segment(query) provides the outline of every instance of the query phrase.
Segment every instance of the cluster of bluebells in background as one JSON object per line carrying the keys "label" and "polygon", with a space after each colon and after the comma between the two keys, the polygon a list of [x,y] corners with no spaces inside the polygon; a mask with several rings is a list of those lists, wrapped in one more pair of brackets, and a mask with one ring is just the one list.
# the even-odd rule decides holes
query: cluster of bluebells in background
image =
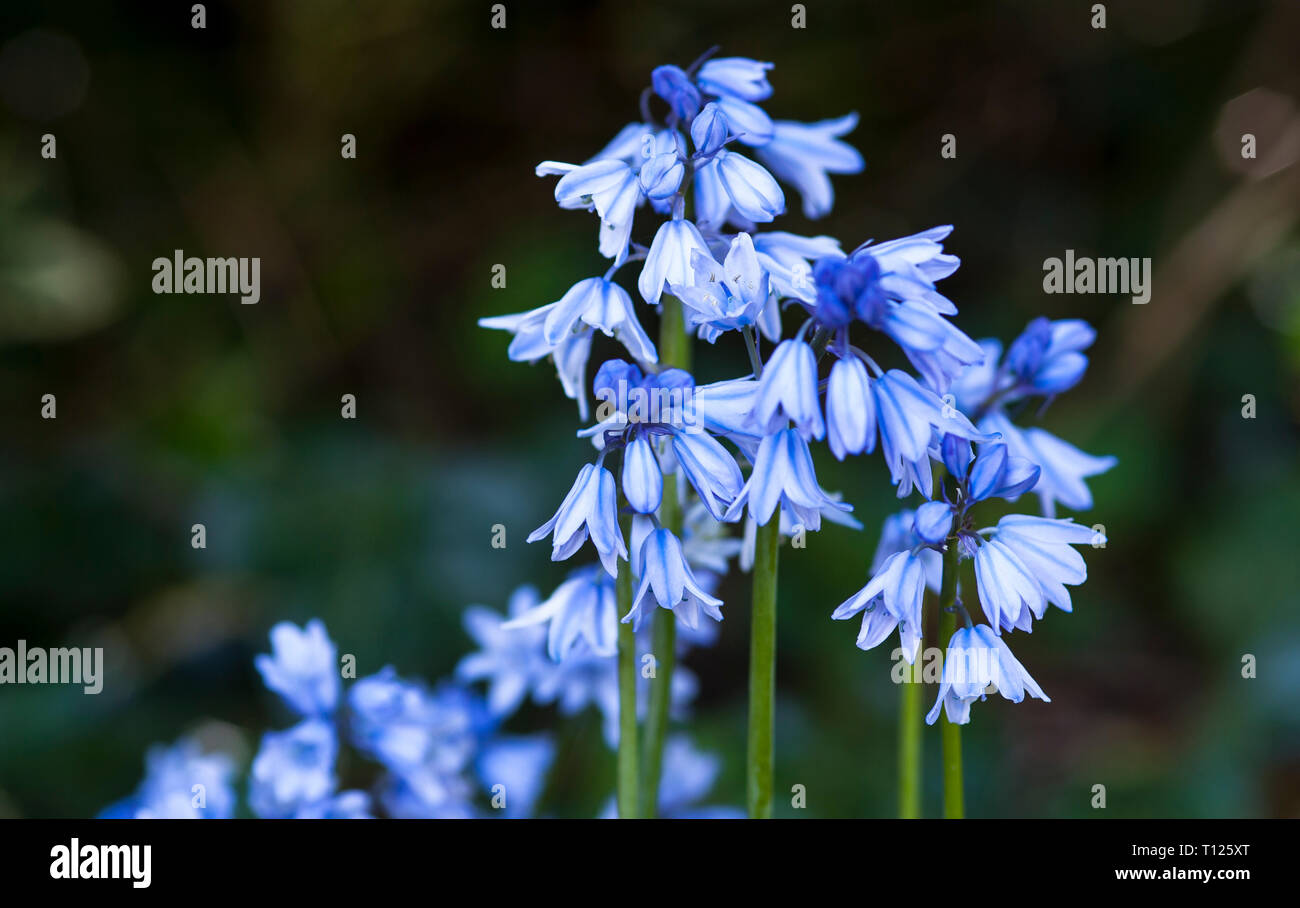
{"label": "cluster of bluebells in background", "polygon": [[[914,662],[922,644],[926,590],[937,592],[960,559],[973,559],[978,599],[959,589],[952,608],[964,621],[949,642],[938,700],[927,719],[968,722],[970,704],[994,689],[1010,700],[1046,696],[1006,646],[1003,632],[1028,631],[1051,603],[1066,611],[1087,570],[1074,545],[1099,542],[1091,529],[1054,516],[1058,505],[1077,511],[1092,506],[1086,481],[1114,464],[1016,419],[1080,381],[1095,332],[1081,321],[1036,319],[1004,352],[996,341],[976,342],[952,322],[958,308],[937,287],[960,263],[943,249],[951,226],[845,249],[837,239],[761,229],[787,210],[784,184],[798,192],[807,218],[825,216],[834,201],[829,175],[859,172],[864,160],[842,137],[856,126],[856,114],[812,123],[772,120],[759,104],[772,96],[768,64],[739,57],[657,67],[641,100],[641,116],[584,164],[543,161],[536,173],[554,178],[558,205],[598,215],[598,251],[610,264],[537,309],[481,322],[510,333],[509,358],[519,362],[551,361],[567,398],[575,399],[592,452],[553,515],[528,540],[550,539],[553,561],[568,560],[591,542],[597,560],[578,567],[544,600],[531,587],[515,591],[506,614],[472,606],[464,620],[477,648],[459,664],[455,680],[430,689],[385,670],[340,690],[334,649],[320,624],[274,629],[275,654],[258,660],[265,681],[302,719],[296,727],[266,735],[250,772],[249,807],[258,816],[472,816],[482,814],[496,784],[505,784],[508,815],[528,814],[554,754],[547,737],[503,737],[499,728],[527,699],[570,715],[592,705],[601,712],[611,748],[619,739],[618,630],[621,621],[642,636],[660,608],[673,613],[677,655],[714,643],[725,615],[718,584],[733,560],[752,566],[757,529],[777,519],[782,537],[799,539],[828,521],[860,529],[850,505],[818,484],[811,446],[823,441],[837,459],[880,452],[899,498],[916,497],[920,504],[886,518],[867,586],[833,611],[833,619],[863,618],[857,646],[868,650],[898,631],[904,658]],[[149,756],[149,777],[134,798],[113,810],[138,815],[231,815],[233,766],[183,744]],[[640,318],[672,301],[690,333],[708,344],[744,341],[752,371],[729,380],[699,385],[689,371],[663,363]],[[666,744],[659,812],[680,814],[706,793],[718,766],[680,737]],[[337,791],[335,766],[341,741],[383,767],[373,791]],[[1037,493],[1045,516],[1009,515],[986,527],[976,519],[982,501],[1016,499]],[[670,713],[680,720],[697,690],[694,677],[681,668],[671,674]],[[595,331],[616,339],[627,354],[590,369]],[[619,609],[618,572],[632,572],[630,607]],[[190,784],[202,780],[208,807],[190,809]],[[643,714],[653,680],[641,677],[636,704]],[[632,240],[634,222],[651,239],[648,247]]]}

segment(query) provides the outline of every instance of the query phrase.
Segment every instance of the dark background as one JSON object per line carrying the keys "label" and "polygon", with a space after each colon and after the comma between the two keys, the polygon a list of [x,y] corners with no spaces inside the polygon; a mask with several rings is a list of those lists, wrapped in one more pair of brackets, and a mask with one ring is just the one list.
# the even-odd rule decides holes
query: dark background
{"label": "dark background", "polygon": [[[1088,2],[808,3],[807,30],[791,29],[789,3],[509,3],[506,30],[490,29],[490,3],[208,2],[206,31],[190,29],[190,3],[6,3],[0,27],[0,644],[105,646],[108,680],[97,698],[60,686],[0,688],[0,816],[91,815],[136,785],[147,745],[195,730],[246,755],[262,729],[290,724],[251,667],[272,622],[320,616],[363,673],[393,662],[404,675],[445,676],[469,646],[458,616],[471,601],[501,607],[519,582],[553,588],[566,570],[523,537],[550,514],[588,450],[550,366],[506,362],[506,335],[476,328],[476,319],[549,303],[599,266],[594,217],[556,209],[538,160],[584,161],[635,116],[637,96],[657,63],[687,64],[708,47],[774,62],[772,116],[812,121],[857,109],[865,173],[837,178],[834,215],[810,225],[794,204],[777,229],[839,236],[847,247],[951,222],[962,268],[943,285],[969,335],[1011,338],[1035,315],[1088,318],[1101,332],[1087,379],[1043,416],[1045,428],[1121,466],[1090,482],[1109,547],[1085,552],[1091,575],[1071,617],[1055,612],[1012,646],[1054,703],[976,705],[967,736],[968,813],[978,816],[1296,816],[1300,810],[1300,561],[1297,556],[1300,329],[1299,4],[1113,1],[1098,31]],[[881,520],[895,505],[879,456],[837,462],[818,450],[821,481],[856,504],[865,532],[831,527],[781,562],[777,799],[796,782],[809,786],[808,816],[890,815],[894,809],[896,695],[886,646],[865,655],[829,612],[862,584]],[[731,577],[720,645],[689,657],[703,684],[690,729],[724,763],[714,802],[742,802],[748,584]],[[593,714],[571,721],[531,708],[511,728],[555,728],[561,745],[544,810],[591,816],[612,791],[613,768]],[[261,256],[263,296],[255,307],[228,296],[154,296],[150,263],[180,247],[189,255]],[[1080,255],[1154,258],[1154,297],[1044,295],[1042,261],[1070,247]],[[740,345],[720,343],[698,371],[702,382],[745,371]],[[937,733],[927,733],[928,810],[937,811]],[[339,419],[342,394],[358,396],[358,420]],[[357,135],[358,159],[340,159],[340,134]],[[57,394],[58,420],[40,419],[40,397]],[[40,158],[40,135],[57,135],[58,160]],[[1257,135],[1258,159],[1240,159],[1243,132]],[[194,522],[207,524],[207,550],[189,547]],[[939,157],[942,134],[957,135],[957,160]],[[505,551],[489,546],[494,523],[509,528]],[[1096,783],[1107,785],[1107,810],[1089,807]],[[1258,657],[1258,678],[1240,676],[1245,653]],[[495,263],[507,266],[507,289],[489,285]],[[1242,419],[1242,395],[1255,394],[1258,417]]]}

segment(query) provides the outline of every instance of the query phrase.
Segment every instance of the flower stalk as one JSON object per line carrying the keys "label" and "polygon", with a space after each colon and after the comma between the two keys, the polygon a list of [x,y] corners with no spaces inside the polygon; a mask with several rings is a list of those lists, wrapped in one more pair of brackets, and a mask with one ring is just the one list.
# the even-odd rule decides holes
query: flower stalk
{"label": "flower stalk", "polygon": [[[964,819],[964,793],[961,746],[961,726],[950,722],[946,714],[940,715],[944,816],[949,819]],[[950,539],[944,552],[942,589],[940,595],[939,638],[944,641],[950,641],[956,629],[956,608],[959,553],[956,539]]]}
{"label": "flower stalk", "polygon": [[769,522],[757,528],[755,558],[753,570],[747,764],[747,807],[749,818],[771,818],[773,802],[774,720],[777,576],[780,514],[774,514]]}

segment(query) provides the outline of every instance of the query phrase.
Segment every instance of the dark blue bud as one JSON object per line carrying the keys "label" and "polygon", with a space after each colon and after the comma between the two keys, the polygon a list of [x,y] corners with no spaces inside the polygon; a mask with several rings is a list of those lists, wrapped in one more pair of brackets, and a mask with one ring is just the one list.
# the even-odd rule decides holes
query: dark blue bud
{"label": "dark blue bud", "polygon": [[656,68],[652,73],[652,87],[655,93],[662,98],[681,121],[690,122],[700,110],[701,98],[698,90],[686,73],[679,67],[672,65],[664,65]]}

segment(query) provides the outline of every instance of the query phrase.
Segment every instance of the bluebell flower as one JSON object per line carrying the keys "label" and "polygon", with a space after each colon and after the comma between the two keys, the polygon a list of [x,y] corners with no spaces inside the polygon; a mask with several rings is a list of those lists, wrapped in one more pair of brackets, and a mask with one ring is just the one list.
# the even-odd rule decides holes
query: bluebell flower
{"label": "bluebell flower", "polygon": [[766,525],[779,505],[783,508],[800,507],[817,511],[826,508],[851,512],[852,506],[835,500],[818,485],[807,443],[796,428],[791,428],[766,436],[759,445],[751,474],[741,492],[728,510],[725,519],[735,521],[747,507],[749,515],[760,525]]}
{"label": "bluebell flower", "polygon": [[401,679],[390,665],[377,673],[359,680],[350,688],[348,699],[351,717],[350,729],[352,744],[396,772],[410,774],[425,770],[450,776],[466,766],[476,750],[479,719],[476,715],[474,702],[463,689],[446,683],[431,691],[422,684]]}
{"label": "bluebell flower", "polygon": [[837,361],[831,370],[826,391],[826,422],[828,443],[835,457],[841,461],[849,454],[868,453],[874,449],[876,436],[876,420],[875,405],[865,364],[858,357],[850,356]]}
{"label": "bluebell flower", "polygon": [[635,210],[642,197],[637,171],[621,159],[604,158],[582,165],[574,165],[548,161],[538,165],[536,172],[538,176],[562,175],[555,188],[555,198],[562,207],[595,210],[601,221],[598,240],[600,254],[621,263],[626,255]]}
{"label": "bluebell flower", "polygon": [[683,122],[690,122],[698,112],[701,104],[700,93],[686,72],[674,65],[660,65],[653,70],[651,76],[651,85],[656,94],[667,103],[675,116]]}
{"label": "bluebell flower", "polygon": [[1006,699],[1019,704],[1026,694],[1046,702],[1050,700],[1002,640],[988,625],[959,628],[951,638],[945,656],[941,684],[936,702],[926,717],[927,724],[932,724],[937,720],[942,706],[950,723],[966,725],[969,721],[970,705],[977,699],[984,700],[991,684]]}
{"label": "bluebell flower", "polygon": [[286,731],[268,733],[263,736],[259,752],[252,762],[249,804],[255,814],[264,819],[293,817],[302,807],[324,801],[335,792],[337,781],[334,770],[338,747],[336,733],[331,723],[317,719],[309,719]]}
{"label": "bluebell flower", "polygon": [[631,610],[622,619],[623,623],[631,622],[636,630],[656,606],[672,610],[679,619],[689,627],[697,627],[701,613],[716,621],[722,621],[721,607],[723,602],[709,594],[696,579],[682,551],[680,540],[667,528],[657,528],[648,533],[639,550],[640,583],[634,595]]}
{"label": "bluebell flower", "polygon": [[1006,515],[995,528],[979,531],[990,535],[979,543],[975,556],[976,577],[982,605],[991,625],[997,630],[1014,628],[1030,631],[1033,618],[1042,618],[1048,601],[1069,612],[1073,608],[1065,585],[1079,585],[1086,579],[1086,567],[1081,555],[1069,546],[1093,543],[1095,535],[1091,528],[1065,520],[1056,520],[1026,515]]}
{"label": "bluebell flower", "polygon": [[804,439],[822,439],[826,433],[818,393],[817,361],[811,346],[800,338],[780,342],[764,366],[754,404],[753,419],[763,434],[769,435],[785,425],[787,421],[793,422]]}
{"label": "bluebell flower", "polygon": [[993,409],[981,420],[980,427],[990,433],[997,433],[1013,455],[1029,460],[1041,468],[1039,480],[1030,490],[1039,495],[1044,516],[1054,517],[1057,502],[1073,510],[1086,510],[1092,507],[1093,497],[1084,479],[1107,472],[1119,461],[1113,456],[1096,456],[1087,453],[1041,428],[1034,427],[1023,429],[1016,426],[1001,409]]}
{"label": "bluebell flower", "polygon": [[767,78],[767,73],[774,64],[741,57],[711,58],[701,66],[697,75],[697,83],[703,92],[717,96],[730,96],[753,102],[766,100],[772,93],[772,88]]}
{"label": "bluebell flower", "polygon": [[[636,318],[631,298],[621,286],[605,278],[588,278],[577,283],[551,306],[547,306],[542,321],[542,341],[552,349],[574,333],[596,328],[623,344],[634,357],[643,362],[654,363],[657,359],[656,348]],[[485,319],[479,322],[487,327],[499,327],[499,319]]]}
{"label": "bluebell flower", "polygon": [[899,370],[890,370],[872,382],[871,389],[874,397],[883,455],[893,481],[898,487],[898,497],[905,497],[914,487],[928,498],[932,494],[933,479],[930,463],[930,447],[937,445],[945,433],[972,441],[993,441],[996,437],[979,432],[964,415],[949,406],[933,391],[920,385],[913,377]]}
{"label": "bluebell flower", "polygon": [[310,717],[331,714],[337,706],[341,685],[335,645],[329,638],[324,625],[319,619],[314,619],[301,629],[289,622],[279,622],[270,631],[273,655],[257,655],[255,665],[268,688],[282,697],[288,705],[301,715]]}
{"label": "bluebell flower", "polygon": [[541,603],[536,588],[523,585],[511,594],[506,617],[484,606],[471,606],[465,610],[463,621],[466,631],[480,648],[462,657],[456,668],[456,677],[465,682],[488,681],[487,707],[492,717],[503,718],[514,713],[527,695],[544,665],[547,630],[531,620],[516,624],[511,621],[536,612]]}
{"label": "bluebell flower", "polygon": [[1083,320],[1073,319],[1053,321],[1041,317],[1032,321],[1008,349],[1004,366],[1024,393],[1051,396],[1068,390],[1079,382],[1087,368],[1088,358],[1081,351],[1089,347],[1095,339],[1095,330]]}
{"label": "bluebell flower", "polygon": [[196,739],[182,739],[170,747],[159,745],[150,748],[146,756],[146,777],[132,796],[110,807],[102,816],[118,818],[153,819],[230,819],[235,813],[235,793],[231,780],[235,770],[234,762],[229,756],[219,753],[204,753]]}
{"label": "bluebell flower", "polygon": [[[1012,514],[1004,516],[992,531],[989,541],[1014,556],[1015,562],[1031,576],[1042,592],[1042,598],[1067,612],[1072,611],[1071,597],[1065,585],[1081,585],[1086,579],[1086,565],[1081,555],[1069,546],[1105,542],[1105,537],[1087,526],[1076,524],[1071,520],[1052,519],[1027,515]],[[989,598],[997,603],[999,589],[1016,586],[1013,582],[1004,582],[1004,578],[992,576],[991,571],[988,575]],[[990,615],[990,622],[1006,622],[1011,609],[1006,606],[1011,598],[1003,596],[1000,604],[994,606],[1000,618]],[[1009,623],[1002,623],[1003,628],[1016,624],[1016,617],[1011,613]],[[1042,617],[1042,609],[1033,612],[1034,617]],[[985,594],[981,585],[982,602]]]}
{"label": "bluebell flower", "polygon": [[802,197],[804,215],[812,219],[820,218],[831,211],[834,195],[828,173],[846,174],[860,172],[865,166],[860,152],[838,138],[854,130],[858,120],[856,112],[841,117],[814,123],[775,121],[771,140],[758,150],[758,157],[777,177],[795,187]]}
{"label": "bluebell flower", "polygon": [[701,163],[715,154],[733,134],[725,115],[718,104],[712,102],[705,105],[701,112],[691,123],[690,132],[697,154],[697,160]]}
{"label": "bluebell flower", "polygon": [[[815,303],[817,298],[813,263],[823,259],[846,261],[838,240],[828,236],[807,237],[780,231],[772,231],[753,236],[759,263],[769,275],[773,290],[781,297],[797,299],[808,304]],[[780,329],[779,320],[774,333],[764,332],[771,340],[779,337]]]}
{"label": "bluebell flower", "polygon": [[477,761],[477,773],[483,784],[495,798],[498,793],[492,790],[498,785],[503,786],[504,806],[499,810],[506,818],[523,818],[532,816],[537,802],[545,786],[546,774],[555,758],[556,744],[547,734],[495,738],[486,744]]}
{"label": "bluebell flower", "polygon": [[644,434],[638,434],[624,447],[622,477],[622,487],[629,506],[637,513],[654,513],[658,508],[662,499],[663,485],[663,475],[649,438]]}
{"label": "bluebell flower", "polygon": [[753,223],[767,223],[786,211],[784,194],[774,177],[761,165],[740,154],[722,148],[716,154],[713,160],[718,180],[735,210],[744,218]]}
{"label": "bluebell flower", "polygon": [[638,280],[638,288],[642,296],[648,303],[657,304],[665,287],[672,285],[691,286],[695,277],[692,261],[696,252],[710,256],[707,244],[694,224],[689,220],[677,219],[664,222],[658,229],[648,252]]}
{"label": "bluebell flower", "polygon": [[590,537],[604,567],[611,576],[617,576],[619,558],[627,560],[627,551],[617,519],[617,492],[612,474],[602,466],[587,464],[581,469],[573,486],[553,517],[530,534],[526,541],[534,542],[553,534],[552,561],[566,560]]}
{"label": "bluebell flower", "polygon": [[547,625],[546,651],[552,661],[566,660],[575,648],[581,647],[600,657],[613,656],[617,651],[617,600],[614,582],[604,570],[590,564],[571,572],[566,580],[558,586],[548,599],[514,616],[500,628],[507,633],[543,624]]}
{"label": "bluebell flower", "polygon": [[683,140],[675,130],[662,130],[654,136],[653,143],[647,148],[649,152],[638,171],[638,184],[643,194],[653,202],[665,202],[677,193],[685,174],[684,162],[686,151]]}
{"label": "bluebell flower", "polygon": [[703,505],[714,519],[721,520],[726,511],[739,495],[744,484],[744,479],[734,457],[723,445],[705,431],[693,432],[680,432],[673,435],[671,447],[678,469],[697,493]]}
{"label": "bluebell flower", "polygon": [[731,134],[737,137],[739,142],[754,147],[762,147],[771,142],[775,134],[775,126],[769,116],[758,106],[742,99],[722,95],[715,103],[720,111],[725,117]]}
{"label": "bluebell flower", "polygon": [[700,337],[712,343],[725,331],[736,330],[756,324],[769,299],[770,288],[767,274],[759,264],[752,239],[748,233],[740,232],[733,240],[724,261],[720,264],[710,256],[696,252],[693,262],[694,282],[690,287],[671,286],[672,293],[681,300],[688,329],[696,330]]}

